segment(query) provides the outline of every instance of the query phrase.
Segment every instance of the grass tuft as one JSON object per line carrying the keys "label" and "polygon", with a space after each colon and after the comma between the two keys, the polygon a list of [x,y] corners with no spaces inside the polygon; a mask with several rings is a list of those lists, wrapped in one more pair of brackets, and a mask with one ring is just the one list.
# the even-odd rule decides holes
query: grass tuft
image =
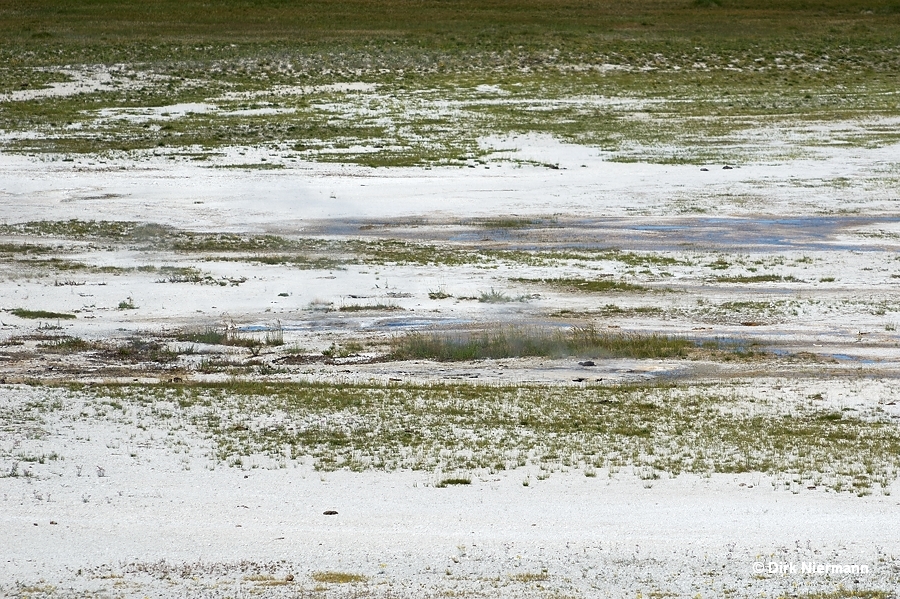
{"label": "grass tuft", "polygon": [[101,348],[98,344],[90,342],[78,337],[70,337],[66,336],[49,342],[39,344],[39,347],[48,351],[61,353],[80,352],[93,350]]}
{"label": "grass tuft", "polygon": [[635,358],[660,358],[685,357],[694,344],[686,339],[655,334],[648,335],[600,332],[595,327],[574,327],[567,331],[502,327],[495,330],[472,333],[427,333],[415,332],[394,338],[391,357],[398,360],[421,359],[431,359],[439,361],[454,361],[538,356],[549,357],[578,356],[600,358],[624,357]]}
{"label": "grass tuft", "polygon": [[481,292],[478,298],[478,301],[484,303],[505,303],[514,301],[514,299],[501,291],[497,291],[492,288],[489,292]]}
{"label": "grass tuft", "polygon": [[436,488],[445,488],[452,485],[470,485],[472,481],[471,482],[471,477],[455,476],[443,478],[437,483]]}

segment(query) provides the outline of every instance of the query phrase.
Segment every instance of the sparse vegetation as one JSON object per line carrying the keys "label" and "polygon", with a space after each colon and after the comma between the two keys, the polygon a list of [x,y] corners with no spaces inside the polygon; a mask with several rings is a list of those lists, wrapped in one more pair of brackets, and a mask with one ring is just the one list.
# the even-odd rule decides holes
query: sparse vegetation
{"label": "sparse vegetation", "polygon": [[363,346],[356,342],[348,342],[340,346],[339,344],[333,343],[327,348],[322,351],[322,355],[328,358],[346,358],[354,356],[363,350]]}
{"label": "sparse vegetation", "polygon": [[39,347],[47,351],[62,353],[87,351],[99,349],[101,346],[96,343],[90,342],[78,337],[72,337],[66,336],[39,344]]}
{"label": "sparse vegetation", "polygon": [[[801,599],[892,599],[893,595],[886,591],[874,590],[852,589],[840,588],[839,590],[828,592],[800,594]],[[787,599],[787,595],[781,595],[778,599]]]}
{"label": "sparse vegetation", "polygon": [[764,473],[771,477],[776,490],[792,489],[805,480],[814,480],[816,486],[857,493],[888,492],[900,469],[900,434],[889,417],[875,409],[860,414],[840,413],[788,394],[771,392],[761,399],[737,386],[725,390],[715,385],[480,386],[463,384],[401,385],[298,384],[236,381],[222,384],[133,386],[99,385],[72,388],[79,393],[124,405],[151,407],[166,401],[168,417],[190,422],[215,441],[218,459],[225,463],[260,454],[282,461],[287,446],[293,456],[310,456],[320,470],[405,469],[470,473],[494,468],[541,467],[546,475],[559,470],[605,469],[605,476],[633,467],[649,480],[685,473]]}
{"label": "sparse vegetation", "polygon": [[538,279],[516,278],[511,281],[523,283],[531,283],[540,284],[563,289],[595,293],[614,292],[646,292],[651,290],[647,287],[633,284],[622,281],[618,281],[607,279],[590,280],[570,278]]}
{"label": "sparse vegetation", "polygon": [[183,342],[230,346],[246,347],[254,351],[263,346],[280,346],[284,344],[283,328],[280,321],[257,330],[243,330],[234,326],[207,326],[199,329],[180,331],[175,337],[177,341]]}
{"label": "sparse vegetation", "polygon": [[379,311],[402,311],[403,308],[395,304],[387,304],[379,303],[377,304],[349,304],[343,305],[338,308],[338,311],[343,312]]}
{"label": "sparse vegetation", "polygon": [[545,572],[524,572],[510,575],[510,578],[518,582],[526,583],[547,581],[549,579],[549,575]]}
{"label": "sparse vegetation", "polygon": [[715,281],[722,283],[754,283],[777,282],[787,282],[796,283],[801,281],[792,276],[785,276],[773,275],[754,275],[726,276],[716,277]]}
{"label": "sparse vegetation", "polygon": [[121,343],[106,349],[108,356],[122,362],[139,363],[151,362],[161,364],[166,364],[175,361],[178,356],[177,352],[171,350],[157,340],[134,336]]}
{"label": "sparse vegetation", "polygon": [[314,581],[325,584],[341,584],[360,583],[364,582],[368,579],[363,575],[345,572],[333,571],[322,571],[318,572],[314,572],[311,576]]}

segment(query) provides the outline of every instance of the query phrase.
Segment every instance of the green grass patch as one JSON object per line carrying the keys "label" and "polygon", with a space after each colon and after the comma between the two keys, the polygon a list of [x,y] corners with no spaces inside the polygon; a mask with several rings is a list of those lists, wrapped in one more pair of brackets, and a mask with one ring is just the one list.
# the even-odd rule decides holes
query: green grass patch
{"label": "green grass patch", "polygon": [[176,335],[177,341],[215,345],[225,345],[228,338],[227,329],[216,327],[206,327],[204,328],[195,330],[183,331]]}
{"label": "green grass patch", "polygon": [[508,218],[480,219],[474,222],[478,227],[488,229],[524,229],[539,224],[539,220],[510,217]]}
{"label": "green grass patch", "polygon": [[45,246],[40,246],[28,244],[11,244],[5,243],[0,245],[0,253],[5,254],[22,254],[45,253],[54,251],[53,249]]}
{"label": "green grass patch", "polygon": [[9,312],[18,317],[28,319],[75,319],[76,315],[72,314],[41,310],[34,310],[22,308],[17,308],[9,310]]}
{"label": "green grass patch", "polygon": [[686,357],[694,344],[686,339],[653,334],[649,335],[601,332],[592,327],[574,328],[567,331],[500,327],[494,330],[470,333],[428,333],[416,332],[396,337],[393,341],[390,357],[397,360],[426,359],[441,361],[454,361],[536,356],[555,357],[575,356],[600,358],[606,357],[658,358]]}
{"label": "green grass patch", "polygon": [[283,237],[272,235],[242,235],[226,233],[181,233],[173,240],[172,247],[175,251],[195,253],[263,252],[282,251],[288,251],[305,248],[304,243],[296,242]]}
{"label": "green grass patch", "polygon": [[0,225],[0,233],[60,237],[78,239],[124,239],[138,228],[138,223],[122,221],[84,221],[76,219],[66,221],[33,221],[24,223]]}
{"label": "green grass patch", "polygon": [[539,279],[519,278],[512,278],[511,281],[522,283],[534,283],[569,290],[573,290],[592,293],[623,292],[639,292],[641,293],[651,291],[649,287],[608,279],[600,279],[560,278]]}

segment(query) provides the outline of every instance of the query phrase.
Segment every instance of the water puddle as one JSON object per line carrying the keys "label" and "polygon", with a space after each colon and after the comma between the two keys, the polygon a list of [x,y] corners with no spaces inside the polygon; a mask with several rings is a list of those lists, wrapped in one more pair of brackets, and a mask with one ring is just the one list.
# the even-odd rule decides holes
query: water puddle
{"label": "water puddle", "polygon": [[856,228],[900,223],[900,217],[822,216],[797,216],[793,217],[757,217],[735,218],[712,217],[670,218],[635,218],[555,219],[550,223],[537,221],[534,225],[494,229],[457,223],[417,221],[413,227],[407,222],[385,222],[374,225],[370,222],[341,220],[318,223],[314,228],[317,234],[366,236],[431,241],[445,241],[472,244],[488,243],[512,250],[583,249],[617,249],[647,251],[675,251],[693,248],[705,250],[756,252],[792,250],[809,251],[883,251],[897,247],[889,240],[873,244],[871,239],[862,239],[857,243],[846,238],[846,234]]}
{"label": "water puddle", "polygon": [[879,362],[877,360],[869,359],[842,353],[832,353],[830,354],[824,354],[830,357],[839,361],[844,361],[867,365],[873,365]]}
{"label": "water puddle", "polygon": [[463,325],[469,322],[461,319],[447,318],[448,319],[430,318],[411,318],[401,319],[385,319],[377,321],[371,325],[371,328],[383,328],[391,330],[402,329],[425,328],[431,327],[437,325]]}
{"label": "water puddle", "polygon": [[895,217],[883,218],[818,216],[780,218],[696,218],[674,223],[642,223],[625,226],[632,231],[648,234],[635,236],[634,249],[650,240],[655,249],[662,249],[660,245],[672,247],[696,246],[702,248],[716,248],[747,251],[762,250],[858,251],[881,250],[885,248],[865,243],[855,244],[837,240],[839,235],[849,229],[876,224],[897,223],[900,219]]}

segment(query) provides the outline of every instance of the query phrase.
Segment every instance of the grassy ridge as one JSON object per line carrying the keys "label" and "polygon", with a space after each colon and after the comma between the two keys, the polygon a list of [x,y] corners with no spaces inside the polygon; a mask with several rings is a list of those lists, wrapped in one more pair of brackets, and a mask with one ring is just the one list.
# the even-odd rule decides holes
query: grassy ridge
{"label": "grassy ridge", "polygon": [[[657,60],[656,53],[693,60],[712,51],[727,54],[752,48],[767,52],[777,48],[810,52],[838,52],[853,48],[873,55],[896,46],[900,20],[900,5],[894,0],[808,2],[803,0],[777,2],[672,0],[578,1],[536,0],[309,0],[294,2],[279,0],[221,0],[212,5],[201,1],[151,0],[136,3],[125,0],[92,0],[66,3],[58,0],[24,0],[0,6],[0,50],[9,54],[13,64],[134,61],[175,58],[188,60],[235,59],[263,56],[286,59],[311,53],[327,63],[329,52],[348,52],[359,55],[358,67],[375,72],[385,60],[411,53],[411,61],[465,56],[469,62],[449,63],[470,66],[474,55],[483,66],[526,63],[529,67],[612,57],[627,64]],[[59,51],[69,55],[60,60]]]}
{"label": "grassy ridge", "polygon": [[[211,5],[191,0],[54,2],[30,0],[0,6],[0,93],[39,88],[69,78],[59,67],[98,64],[117,65],[109,90],[23,102],[0,102],[0,130],[28,133],[3,144],[10,151],[72,154],[188,151],[172,159],[207,160],[219,147],[261,146],[296,159],[387,166],[463,164],[489,153],[476,142],[485,135],[536,131],[616,153],[615,160],[675,163],[739,162],[746,158],[780,159],[786,149],[748,147],[748,129],[796,127],[792,135],[807,145],[838,142],[873,146],[900,140],[894,128],[873,123],[825,137],[803,124],[895,116],[900,110],[894,92],[900,83],[900,6],[895,0],[806,2],[802,0],[775,2],[670,0],[610,2],[526,0],[221,1]],[[169,118],[122,118],[122,109],[206,101],[221,110]],[[378,83],[376,92],[338,93],[309,86],[346,81]],[[223,94],[249,93],[276,112],[251,114],[254,102],[223,99]],[[289,96],[271,92],[278,86],[307,86],[307,91]],[[616,104],[597,100],[612,97],[638,98],[652,102]],[[284,163],[270,160],[244,167],[280,168]],[[98,109],[110,109],[114,116],[98,117]],[[478,89],[484,83],[495,87],[494,93]]]}
{"label": "grassy ridge", "polygon": [[540,35],[577,36],[601,39],[609,35],[646,39],[692,36],[735,38],[772,38],[800,32],[812,33],[824,27],[828,35],[849,37],[852,32],[882,33],[898,23],[900,5],[890,0],[771,1],[725,0],[706,2],[694,0],[560,1],[556,0],[310,0],[295,2],[280,0],[219,0],[213,4],[198,1],[152,0],[137,3],[126,0],[83,0],[75,3],[56,0],[21,0],[2,9],[0,34],[7,40],[52,39],[77,40],[101,36],[111,40],[283,40],[294,42],[352,40],[394,36],[439,40],[445,44],[461,41],[458,36],[474,38],[486,46],[521,38],[541,43]]}

